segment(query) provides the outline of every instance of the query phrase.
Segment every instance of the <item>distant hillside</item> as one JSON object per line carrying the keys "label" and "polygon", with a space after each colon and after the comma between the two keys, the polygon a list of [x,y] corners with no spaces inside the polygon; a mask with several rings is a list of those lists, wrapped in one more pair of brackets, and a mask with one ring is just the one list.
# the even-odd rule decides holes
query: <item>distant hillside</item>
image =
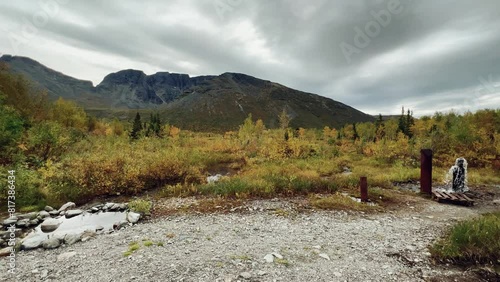
{"label": "distant hillside", "polygon": [[183,128],[203,131],[214,130],[235,130],[251,112],[255,118],[261,118],[269,128],[278,126],[278,116],[284,109],[292,119],[290,127],[321,128],[325,126],[338,127],[347,123],[373,121],[375,118],[344,104],[325,97],[288,88],[282,85],[243,74],[227,73],[217,76],[209,76],[189,77],[189,75],[164,72],[148,75],[138,70],[124,70],[107,75],[100,84],[94,87],[90,81],[78,80],[51,69],[31,59],[23,57],[4,55],[0,60],[8,64],[12,72],[19,73],[34,81],[39,87],[46,88],[52,100],[61,97],[78,103],[95,115],[111,117],[116,116],[123,119],[129,118],[137,111],[145,113],[149,111],[159,111],[164,120]]}

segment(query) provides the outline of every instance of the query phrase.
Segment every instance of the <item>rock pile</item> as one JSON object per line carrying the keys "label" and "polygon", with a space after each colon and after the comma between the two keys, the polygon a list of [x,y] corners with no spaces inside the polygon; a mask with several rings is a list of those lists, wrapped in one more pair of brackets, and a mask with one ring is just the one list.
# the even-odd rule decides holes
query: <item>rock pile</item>
{"label": "rock pile", "polygon": [[[72,202],[68,202],[56,210],[53,207],[47,206],[42,211],[23,214],[16,214],[0,222],[0,255],[6,253],[10,252],[10,247],[7,246],[9,238],[13,236],[7,229],[14,225],[15,229],[16,245],[20,246],[20,249],[27,250],[34,249],[42,247],[46,249],[53,249],[58,247],[62,244],[71,245],[79,241],[85,241],[104,231],[102,226],[90,229],[79,229],[61,233],[55,233],[50,236],[51,232],[56,231],[64,220],[88,213],[96,214],[102,212],[127,212],[124,220],[113,224],[113,229],[117,230],[130,225],[136,224],[141,219],[141,214],[129,211],[127,203],[109,203],[96,205],[86,210],[76,209],[76,204]],[[39,226],[43,233],[29,232]],[[29,234],[25,238],[21,239],[25,234]]]}

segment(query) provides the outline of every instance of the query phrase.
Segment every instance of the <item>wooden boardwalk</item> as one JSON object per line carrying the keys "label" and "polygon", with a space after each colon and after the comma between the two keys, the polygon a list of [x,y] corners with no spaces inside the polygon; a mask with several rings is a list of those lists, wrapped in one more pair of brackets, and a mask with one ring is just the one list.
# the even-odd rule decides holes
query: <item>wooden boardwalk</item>
{"label": "wooden boardwalk", "polygon": [[474,200],[473,200],[463,193],[455,192],[456,193],[451,193],[443,191],[432,191],[432,198],[438,201],[439,202],[443,202],[461,205],[469,206],[473,206],[474,204]]}

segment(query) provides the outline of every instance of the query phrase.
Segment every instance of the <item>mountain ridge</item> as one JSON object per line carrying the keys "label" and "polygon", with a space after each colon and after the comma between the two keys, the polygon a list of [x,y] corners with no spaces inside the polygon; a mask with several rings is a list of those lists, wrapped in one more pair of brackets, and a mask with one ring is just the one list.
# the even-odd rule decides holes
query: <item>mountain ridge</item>
{"label": "mountain ridge", "polygon": [[315,127],[320,128],[324,126],[339,127],[347,123],[373,121],[375,118],[343,103],[315,94],[292,89],[280,84],[241,73],[227,72],[220,75],[205,75],[191,77],[187,74],[172,73],[163,71],[148,75],[141,70],[129,69],[122,70],[106,75],[101,82],[95,86],[90,81],[80,80],[51,69],[28,57],[2,55],[0,61],[9,64],[12,72],[19,73],[34,81],[37,86],[47,89],[50,99],[54,100],[60,97],[74,101],[95,115],[109,117],[117,116],[123,119],[130,119],[136,111],[158,111],[164,119],[183,128],[204,131],[235,130],[251,112],[255,118],[261,118],[269,128],[278,127],[278,116],[284,109],[292,120],[290,126],[295,127]]}

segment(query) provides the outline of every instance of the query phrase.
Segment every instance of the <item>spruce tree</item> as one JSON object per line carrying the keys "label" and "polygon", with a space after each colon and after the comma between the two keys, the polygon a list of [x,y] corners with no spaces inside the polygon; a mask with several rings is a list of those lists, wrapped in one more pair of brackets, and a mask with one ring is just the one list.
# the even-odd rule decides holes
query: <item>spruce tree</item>
{"label": "spruce tree", "polygon": [[140,114],[137,111],[137,113],[134,120],[132,130],[130,133],[130,138],[134,140],[138,138],[143,127],[142,126]]}

